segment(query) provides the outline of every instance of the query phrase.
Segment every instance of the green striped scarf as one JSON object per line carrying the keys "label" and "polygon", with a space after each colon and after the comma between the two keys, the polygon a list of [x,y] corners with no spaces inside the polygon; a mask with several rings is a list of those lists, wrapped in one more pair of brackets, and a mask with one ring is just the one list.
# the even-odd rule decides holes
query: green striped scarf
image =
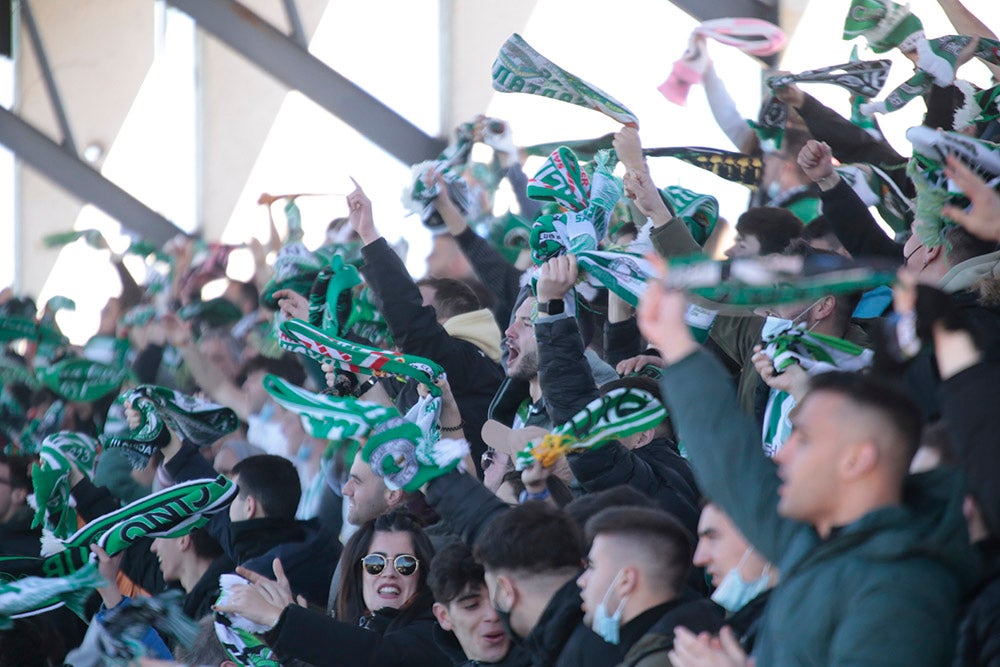
{"label": "green striped scarf", "polygon": [[46,557],[41,567],[47,576],[64,576],[84,566],[92,557],[88,547],[93,543],[100,546],[112,557],[143,537],[158,537],[171,538],[183,536],[207,523],[209,516],[227,507],[236,496],[238,489],[232,481],[221,475],[214,479],[200,479],[183,482],[142,498],[116,511],[104,515],[88,523],[64,540],[43,540],[42,555]]}
{"label": "green striped scarf", "polygon": [[352,398],[313,393],[268,373],[263,379],[263,387],[277,404],[286,409],[300,415],[304,430],[312,437],[334,441],[348,439],[360,441],[366,437],[377,424],[400,414],[393,408]]}
{"label": "green striped scarf", "polygon": [[606,93],[563,69],[537,52],[519,35],[514,33],[502,46],[492,66],[492,89],[502,92],[525,93],[553,99],[598,111],[626,125],[638,127],[638,118],[620,103]]}
{"label": "green striped scarf", "polygon": [[63,576],[53,577],[28,577],[0,584],[0,630],[10,630],[13,626],[13,619],[28,617],[53,610],[65,605],[86,623],[85,605],[95,589],[107,583],[98,571],[96,564],[90,563],[82,566],[76,570]]}
{"label": "green striped scarf", "polygon": [[373,473],[381,478],[389,490],[403,489],[408,492],[417,491],[426,483],[455,469],[469,452],[469,444],[464,440],[443,439],[435,441],[422,432],[418,425],[399,417],[391,417],[380,424],[374,429],[361,451],[362,459],[371,466]]}
{"label": "green striped scarf", "polygon": [[651,393],[639,389],[622,387],[613,390],[601,397],[590,402],[567,422],[555,428],[538,443],[531,443],[516,456],[516,468],[522,470],[537,462],[546,467],[552,467],[561,456],[571,452],[579,452],[599,447],[608,442],[635,434],[656,427],[667,415],[665,408]]}
{"label": "green striped scarf", "polygon": [[70,506],[70,475],[73,465],[88,479],[92,479],[97,463],[97,441],[86,434],[68,431],[63,431],[49,436],[42,442],[39,451],[39,462],[32,467],[33,504],[36,511],[31,527],[38,527],[60,539],[68,537],[77,527],[76,513]]}
{"label": "green striped scarf", "polygon": [[72,358],[59,361],[35,371],[40,382],[63,398],[73,402],[87,402],[97,400],[117,390],[131,376],[126,368],[93,361],[83,358]]}
{"label": "green striped scarf", "polygon": [[281,333],[280,344],[283,349],[305,355],[319,363],[333,362],[341,369],[357,373],[369,374],[379,377],[397,376],[415,379],[426,385],[433,396],[440,396],[440,389],[433,383],[444,375],[444,369],[433,361],[414,355],[406,355],[355,343],[330,335],[302,320],[291,320],[280,324]]}

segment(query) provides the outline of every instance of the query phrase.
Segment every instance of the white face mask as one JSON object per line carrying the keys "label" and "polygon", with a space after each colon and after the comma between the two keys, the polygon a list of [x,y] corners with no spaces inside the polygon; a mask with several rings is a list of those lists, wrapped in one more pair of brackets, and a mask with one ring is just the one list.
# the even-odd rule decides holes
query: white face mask
{"label": "white face mask", "polygon": [[608,616],[606,604],[609,596],[623,574],[623,569],[616,576],[609,587],[602,601],[595,610],[591,629],[609,644],[617,645],[620,641],[620,629],[623,610],[627,600],[627,596],[621,600],[614,614]]}
{"label": "white face mask", "polygon": [[775,336],[779,334],[784,333],[796,326],[803,323],[801,322],[816,305],[822,301],[822,298],[813,303],[793,319],[788,319],[770,315],[766,317],[761,332],[761,337],[763,342],[768,342]]}
{"label": "white face mask", "polygon": [[766,194],[768,201],[772,201],[781,195],[783,191],[781,186],[779,182],[775,180],[769,183],[766,188]]}
{"label": "white face mask", "polygon": [[737,566],[728,572],[720,584],[711,595],[711,599],[729,612],[734,613],[739,610],[769,588],[770,563],[766,563],[759,578],[749,582],[745,581],[740,573],[740,569],[753,550],[749,547],[742,557]]}

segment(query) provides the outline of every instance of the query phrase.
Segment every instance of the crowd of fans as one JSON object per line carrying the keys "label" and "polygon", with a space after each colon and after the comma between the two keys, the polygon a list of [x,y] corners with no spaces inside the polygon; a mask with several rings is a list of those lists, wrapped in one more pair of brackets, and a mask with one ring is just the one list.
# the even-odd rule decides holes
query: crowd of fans
{"label": "crowd of fans", "polygon": [[[330,222],[323,247],[305,248],[295,197],[261,199],[269,210],[283,202],[289,233],[254,245],[257,273],[246,283],[225,278],[230,247],[182,237],[160,250],[132,243],[154,277],[139,285],[116,254],[111,255],[123,284],[86,347],[70,347],[55,325],[58,298],[43,307],[7,288],[0,296],[0,328],[4,342],[0,412],[0,665],[118,664],[392,666],[1000,665],[1000,421],[1000,152],[996,89],[976,90],[965,81],[927,80],[925,127],[912,133],[914,157],[898,154],[868,118],[844,119],[790,82],[773,89],[788,115],[778,129],[738,119],[701,36],[685,56],[688,70],[698,70],[717,119],[744,160],[757,165],[751,205],[736,221],[732,247],[712,196],[653,184],[638,130],[625,125],[596,153],[584,145],[557,150],[534,179],[521,168],[531,147],[515,147],[508,123],[482,116],[459,128],[446,154],[417,170],[412,197],[434,237],[425,277],[415,281],[379,229],[361,185],[346,197],[350,216]],[[906,8],[880,0],[854,0],[849,21],[868,21],[871,46],[902,49],[922,74],[935,47]],[[996,36],[957,0],[937,0],[965,40],[950,62],[956,70],[967,61],[996,48]],[[619,201],[575,211],[551,191],[574,183],[592,191],[618,185]],[[505,178],[518,198],[518,211],[494,218],[491,195]],[[492,164],[472,163],[469,148],[480,141],[494,149]],[[620,270],[635,265],[649,282],[630,291]],[[205,284],[227,280],[222,297],[203,297]],[[904,202],[897,221],[882,213],[892,198]],[[574,230],[582,226],[597,240],[589,247]]]}

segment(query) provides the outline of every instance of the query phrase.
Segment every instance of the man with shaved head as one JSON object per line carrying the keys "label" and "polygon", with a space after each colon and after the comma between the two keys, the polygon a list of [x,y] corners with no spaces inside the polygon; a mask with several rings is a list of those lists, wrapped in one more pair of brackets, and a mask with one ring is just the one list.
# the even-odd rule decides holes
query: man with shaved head
{"label": "man with shaved head", "polygon": [[[792,417],[792,433],[771,462],[760,449],[760,430],[740,409],[734,389],[721,365],[695,341],[683,319],[687,301],[681,293],[650,282],[639,309],[640,328],[651,344],[664,353],[663,390],[678,437],[684,443],[703,492],[721,507],[760,555],[778,567],[782,580],[771,593],[753,652],[757,665],[950,665],[963,595],[976,578],[976,568],[962,514],[963,484],[956,472],[943,470],[908,476],[908,467],[919,440],[922,425],[919,409],[899,388],[866,375],[837,372],[818,375]],[[740,664],[747,660],[730,630],[721,634],[721,647],[691,633],[679,629],[670,658],[675,667],[697,665],[714,652],[727,652],[728,664]]]}

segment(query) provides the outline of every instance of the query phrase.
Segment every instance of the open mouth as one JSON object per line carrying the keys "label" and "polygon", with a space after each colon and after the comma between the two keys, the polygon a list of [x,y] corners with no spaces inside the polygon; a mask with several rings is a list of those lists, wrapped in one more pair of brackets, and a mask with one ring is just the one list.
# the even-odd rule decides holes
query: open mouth
{"label": "open mouth", "polygon": [[506,636],[503,631],[499,631],[491,633],[485,634],[482,637],[485,642],[489,645],[493,646],[501,644],[505,640]]}
{"label": "open mouth", "polygon": [[401,591],[398,586],[390,584],[384,584],[386,585],[379,586],[377,590],[378,595],[383,598],[392,599],[399,597]]}
{"label": "open mouth", "polygon": [[519,356],[519,352],[516,348],[510,347],[508,350],[508,354],[507,363],[508,367],[513,365],[516,360]]}

